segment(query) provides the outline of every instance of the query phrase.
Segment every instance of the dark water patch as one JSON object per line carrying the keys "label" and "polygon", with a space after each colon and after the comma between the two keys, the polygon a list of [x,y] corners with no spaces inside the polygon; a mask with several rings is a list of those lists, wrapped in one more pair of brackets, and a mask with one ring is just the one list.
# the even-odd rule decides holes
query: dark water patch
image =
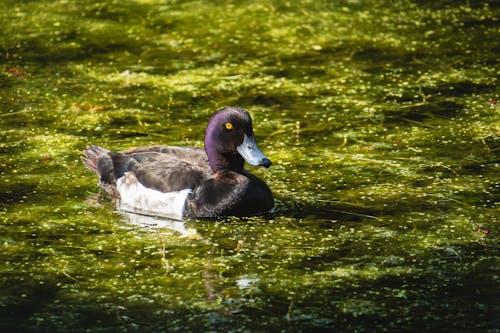
{"label": "dark water patch", "polygon": [[13,156],[21,156],[26,149],[26,143],[22,139],[23,136],[27,134],[23,133],[21,134],[19,133],[15,133],[11,130],[8,134],[4,133],[0,138],[5,141],[9,141],[9,144],[0,145],[0,154],[3,154],[3,160],[0,156],[0,171],[11,171],[14,163],[14,161],[6,158],[8,155]]}
{"label": "dark water patch", "polygon": [[[139,119],[136,114],[131,113],[125,114],[122,112],[110,112],[110,119],[108,124],[106,125],[112,128],[119,128],[125,126],[129,127],[133,127],[134,125],[139,126]],[[128,133],[124,133],[124,135],[135,135],[132,133],[133,134]],[[136,132],[137,135],[140,135],[140,133]]]}
{"label": "dark water patch", "polygon": [[[319,77],[327,75],[326,68],[322,65],[316,67],[316,68],[307,65],[303,66],[299,65],[300,66],[294,65],[288,66],[284,64],[277,65],[270,66],[265,69],[265,73],[272,75],[278,79],[281,78],[304,78],[304,76],[311,77]],[[308,59],[309,61],[312,59]]]}
{"label": "dark water patch", "polygon": [[140,4],[132,2],[122,3],[119,6],[117,1],[112,1],[108,3],[97,2],[85,4],[82,16],[95,18],[101,20],[110,20],[125,23],[131,23],[135,21],[142,20],[152,8],[148,5],[144,3]]}
{"label": "dark water patch", "polygon": [[423,1],[411,1],[415,6],[422,7],[427,7],[433,9],[437,9],[441,10],[449,8],[454,9],[458,5],[463,8],[468,9],[468,8],[475,9],[482,9],[485,5],[492,8],[496,8],[500,7],[500,3],[496,0],[488,0],[479,2],[469,1],[459,1],[457,4],[457,1],[449,0],[441,1],[437,3],[431,0],[425,0]]}
{"label": "dark water patch", "polygon": [[26,103],[29,105],[23,105],[23,103],[20,103],[20,110],[9,113],[5,113],[3,117],[1,117],[0,121],[4,126],[8,126],[12,129],[23,130],[32,126],[48,126],[52,125],[56,122],[57,116],[53,115],[48,115],[45,110],[40,109],[31,105],[31,103]]}
{"label": "dark water patch", "polygon": [[312,77],[317,77],[328,74],[326,73],[337,65],[335,61],[343,60],[344,56],[340,49],[334,48],[326,48],[319,51],[304,51],[297,54],[281,56],[278,61],[275,59],[269,59],[264,68],[265,72],[275,76],[278,78],[282,77],[295,78],[299,79],[305,76]]}
{"label": "dark water patch", "polygon": [[459,193],[455,194],[453,199],[464,203],[468,205],[477,206],[489,207],[493,208],[498,205],[500,197],[500,182],[491,185],[485,189],[481,191],[465,190]]}
{"label": "dark water patch", "polygon": [[283,93],[282,95],[279,91],[275,91],[277,92],[264,94],[258,93],[254,94],[248,93],[234,100],[235,105],[258,105],[268,107],[280,107],[285,108],[294,106],[295,102],[295,98],[293,96]]}
{"label": "dark water patch", "polygon": [[479,18],[469,18],[464,20],[464,28],[477,28],[481,29],[496,28],[500,26],[500,22],[498,18],[488,17],[481,17]]}
{"label": "dark water patch", "polygon": [[338,201],[311,203],[284,200],[286,201],[281,200],[276,214],[278,215],[303,219],[305,224],[309,221],[318,221],[318,226],[323,225],[330,228],[334,226],[331,221],[357,221],[377,219],[379,212],[369,207],[358,206]]}
{"label": "dark water patch", "polygon": [[422,92],[427,95],[440,96],[458,97],[470,95],[475,94],[488,93],[492,93],[496,91],[496,87],[492,85],[471,82],[469,81],[463,81],[461,82],[442,84],[435,87],[422,87]]}
{"label": "dark water patch", "polygon": [[30,183],[18,183],[14,184],[4,184],[2,192],[0,192],[0,203],[3,204],[23,201],[27,199],[27,197],[32,195],[33,191],[36,187],[36,184]]}
{"label": "dark water patch", "polygon": [[[3,89],[11,88],[15,86],[18,81],[23,79],[24,78],[26,74],[22,74],[22,73],[26,73],[21,69],[13,66],[8,66],[4,67],[0,67],[0,88]],[[1,100],[0,105],[5,105],[3,104],[7,101]],[[1,110],[5,110],[8,108],[4,108]]]}
{"label": "dark water patch", "polygon": [[414,54],[406,54],[400,50],[383,48],[372,46],[368,46],[357,51],[353,54],[353,59],[356,61],[363,61],[375,63],[382,63],[389,62],[393,63],[397,61],[401,61],[402,63],[406,63],[414,58]]}
{"label": "dark water patch", "polygon": [[94,37],[90,36],[83,39],[85,40],[78,48],[70,47],[65,48],[61,47],[55,48],[53,44],[39,43],[39,40],[31,41],[27,42],[27,46],[21,50],[12,50],[12,53],[20,53],[24,60],[36,62],[45,65],[52,65],[56,63],[63,63],[69,61],[74,61],[114,54],[117,52],[129,51],[137,47],[135,45],[132,41],[123,40],[121,36],[116,38],[112,38],[106,41],[105,45],[98,39],[103,37],[98,36]]}
{"label": "dark water patch", "polygon": [[462,165],[460,169],[460,173],[466,175],[481,175],[494,174],[500,166],[499,161],[498,163],[498,158],[490,153],[485,152],[481,158],[477,157],[476,161],[470,161],[466,162]]}
{"label": "dark water patch", "polygon": [[[199,66],[206,66],[218,64],[223,59],[214,56],[214,57],[210,59],[202,58],[199,53],[191,50],[181,50],[174,47],[164,47],[160,48],[156,47],[146,47],[141,53],[140,57],[143,62],[152,66],[142,70],[143,72],[158,75],[167,75],[176,73],[182,70],[185,70]],[[190,59],[189,61],[185,59]]]}
{"label": "dark water patch", "polygon": [[43,284],[37,285],[37,281],[19,283],[19,280],[16,284],[8,283],[2,283],[2,288],[5,288],[4,291],[11,291],[15,290],[14,294],[18,297],[11,297],[7,302],[0,305],[0,317],[1,315],[0,325],[2,328],[13,332],[23,328],[25,329],[26,321],[30,319],[34,314],[45,309],[46,305],[52,302],[60,289],[60,287],[56,286],[56,282],[49,283],[45,280]]}
{"label": "dark water patch", "polygon": [[402,106],[397,110],[384,111],[384,122],[389,123],[396,123],[409,121],[418,122],[424,122],[430,119],[439,118],[445,119],[454,117],[460,114],[463,110],[463,106],[455,102],[449,101],[444,101],[440,102],[431,102],[413,105],[414,106]]}

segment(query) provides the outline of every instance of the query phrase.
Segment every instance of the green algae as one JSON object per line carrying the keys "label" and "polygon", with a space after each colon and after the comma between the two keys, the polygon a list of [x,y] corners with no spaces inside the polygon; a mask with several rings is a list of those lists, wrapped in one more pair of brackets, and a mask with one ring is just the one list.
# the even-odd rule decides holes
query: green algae
{"label": "green algae", "polygon": [[[0,194],[0,314],[0,328],[9,331],[414,331],[498,331],[499,251],[498,236],[499,166],[498,48],[500,7],[496,1],[396,1],[391,3],[371,1],[210,1],[88,1],[82,2],[60,1],[7,1],[0,13],[0,170],[3,188]],[[251,169],[270,185],[277,199],[276,213],[266,217],[212,221],[185,221],[184,230],[163,220],[133,218],[120,214],[110,202],[96,200],[97,180],[80,162],[81,151],[91,143],[118,150],[148,144],[202,145],[205,122],[214,110],[225,105],[239,105],[251,111],[260,148],[275,162],[269,170]]]}

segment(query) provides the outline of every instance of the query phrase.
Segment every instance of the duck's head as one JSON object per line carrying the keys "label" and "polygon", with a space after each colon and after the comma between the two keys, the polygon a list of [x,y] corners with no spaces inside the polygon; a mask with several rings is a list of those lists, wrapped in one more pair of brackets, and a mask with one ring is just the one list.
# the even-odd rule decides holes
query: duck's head
{"label": "duck's head", "polygon": [[249,164],[269,167],[272,163],[259,149],[256,144],[253,132],[252,121],[248,112],[244,109],[236,107],[226,107],[214,113],[210,119],[207,126],[205,138],[205,150],[207,154],[211,168],[215,171],[226,171],[231,170],[238,171],[242,169],[245,159]]}

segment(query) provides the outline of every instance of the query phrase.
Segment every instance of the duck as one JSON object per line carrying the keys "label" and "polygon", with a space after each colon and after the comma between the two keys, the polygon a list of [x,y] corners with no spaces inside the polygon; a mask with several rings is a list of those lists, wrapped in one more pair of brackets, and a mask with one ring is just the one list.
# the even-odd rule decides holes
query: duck
{"label": "duck", "polygon": [[274,197],[267,184],[244,168],[245,161],[251,165],[269,168],[272,163],[261,151],[256,144],[251,117],[248,111],[242,108],[232,106],[219,109],[209,118],[205,133],[204,148],[175,146],[145,146],[117,152],[111,151],[99,146],[90,146],[83,152],[82,161],[87,168],[96,174],[99,180],[98,184],[107,194],[116,199],[120,210],[139,214],[166,217],[175,219],[192,218],[215,218],[231,216],[243,217],[267,214],[274,209]]}

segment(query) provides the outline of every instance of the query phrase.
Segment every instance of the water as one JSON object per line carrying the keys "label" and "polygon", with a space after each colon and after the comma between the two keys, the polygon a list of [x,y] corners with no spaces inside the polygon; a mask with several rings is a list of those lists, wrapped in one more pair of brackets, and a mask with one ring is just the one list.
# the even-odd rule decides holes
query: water
{"label": "water", "polygon": [[[500,330],[498,216],[499,182],[499,32],[500,3],[496,1],[255,1],[250,3],[237,1],[4,1],[0,14],[0,171],[3,189],[0,193],[0,325],[2,331],[103,332],[132,331],[426,331],[431,330],[496,332]],[[258,145],[273,162],[271,169],[248,168],[268,183],[277,198],[277,211],[272,217],[177,222],[119,213],[111,202],[97,199],[97,180],[78,160],[82,150],[91,143],[117,150],[148,144],[202,145],[205,124],[213,110],[226,105],[239,105],[252,112]]]}

